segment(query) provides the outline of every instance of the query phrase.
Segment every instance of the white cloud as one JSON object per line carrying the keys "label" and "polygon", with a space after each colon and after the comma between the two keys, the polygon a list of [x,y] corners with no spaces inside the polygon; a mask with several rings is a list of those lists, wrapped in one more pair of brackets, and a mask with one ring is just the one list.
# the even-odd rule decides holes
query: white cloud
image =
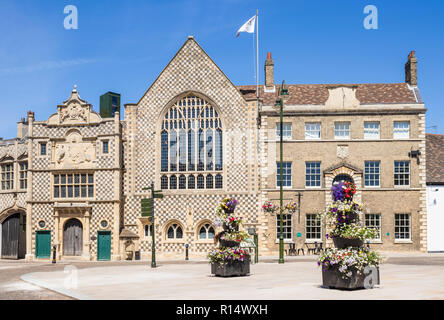
{"label": "white cloud", "polygon": [[0,69],[0,76],[15,74],[20,73],[26,73],[45,70],[53,69],[57,69],[74,66],[88,64],[94,62],[94,60],[88,59],[74,59],[72,60],[68,60],[48,61],[44,61],[31,65],[25,66],[21,66],[5,68]]}

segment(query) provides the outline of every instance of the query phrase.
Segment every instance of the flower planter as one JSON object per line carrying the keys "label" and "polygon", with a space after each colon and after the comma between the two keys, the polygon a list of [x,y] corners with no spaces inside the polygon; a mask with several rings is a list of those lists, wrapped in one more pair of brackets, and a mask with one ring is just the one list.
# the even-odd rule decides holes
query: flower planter
{"label": "flower planter", "polygon": [[234,231],[238,232],[239,230],[239,225],[235,225],[234,227],[230,229],[230,226],[225,224],[224,222],[223,226],[223,230],[226,231]]}
{"label": "flower planter", "polygon": [[362,246],[363,246],[363,240],[357,238],[353,239],[349,239],[340,237],[334,237],[333,240],[335,247],[339,248],[340,249],[345,249],[349,247],[354,247],[358,248]]}
{"label": "flower planter", "polygon": [[373,283],[373,279],[369,278],[366,282],[366,277],[372,277],[370,274],[363,274],[365,273],[358,274],[356,269],[352,269],[352,277],[344,279],[338,267],[333,267],[322,271],[323,286],[333,289],[343,289],[348,290],[373,288],[374,286],[380,284],[379,272],[379,268],[375,268],[372,272],[376,272],[375,278],[375,282]]}
{"label": "flower planter", "polygon": [[240,242],[232,240],[228,240],[220,239],[219,240],[220,247],[226,247],[224,248],[234,247],[238,247],[240,246]]}
{"label": "flower planter", "polygon": [[223,277],[242,276],[246,276],[250,274],[250,257],[247,255],[244,261],[228,261],[221,263],[211,263],[211,273],[216,276]]}

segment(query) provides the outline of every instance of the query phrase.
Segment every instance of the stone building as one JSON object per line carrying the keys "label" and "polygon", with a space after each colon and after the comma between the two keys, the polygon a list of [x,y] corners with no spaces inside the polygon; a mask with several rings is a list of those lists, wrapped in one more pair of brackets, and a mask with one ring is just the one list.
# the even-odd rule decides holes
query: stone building
{"label": "stone building", "polygon": [[[68,99],[57,107],[57,112],[44,121],[36,121],[32,112],[18,124],[18,138],[0,142],[1,187],[0,194],[0,222],[2,226],[2,257],[48,258],[54,245],[58,257],[90,260],[147,259],[151,256],[152,218],[141,216],[141,200],[150,195],[143,189],[154,183],[156,189],[162,189],[165,197],[155,201],[155,230],[157,254],[164,257],[182,257],[188,244],[191,256],[203,256],[212,248],[215,229],[211,224],[215,208],[223,197],[232,196],[240,201],[236,213],[244,218],[245,228],[254,227],[259,235],[260,254],[277,254],[277,216],[263,213],[261,206],[267,199],[278,203],[279,193],[276,171],[278,159],[276,133],[280,114],[274,106],[280,87],[274,84],[274,63],[269,53],[265,65],[265,85],[261,85],[258,100],[255,86],[235,86],[193,38],[189,37],[180,49],[137,103],[125,104],[124,120],[117,111],[112,118],[102,117],[74,89]],[[285,218],[284,240],[299,247],[325,241],[325,231],[314,215],[323,210],[330,200],[329,190],[334,180],[353,180],[359,188],[358,198],[366,204],[366,224],[380,229],[380,239],[373,242],[377,248],[395,250],[426,250],[425,161],[425,109],[417,87],[416,59],[413,52],[408,57],[405,83],[381,84],[287,85],[289,94],[284,101],[284,202],[301,199],[299,211]]]}
{"label": "stone building", "polygon": [[444,252],[444,234],[442,231],[442,227],[444,224],[444,135],[436,134],[426,134],[427,164],[427,237],[427,250],[430,252]]}

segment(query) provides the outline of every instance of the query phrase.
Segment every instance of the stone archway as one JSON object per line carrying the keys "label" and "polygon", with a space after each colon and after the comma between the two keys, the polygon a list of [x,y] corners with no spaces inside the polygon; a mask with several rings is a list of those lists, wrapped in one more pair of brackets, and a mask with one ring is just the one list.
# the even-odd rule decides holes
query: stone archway
{"label": "stone archway", "polygon": [[81,256],[83,252],[83,226],[81,222],[75,218],[67,220],[64,226],[63,231],[63,254],[66,256]]}
{"label": "stone archway", "polygon": [[26,214],[24,210],[15,208],[10,208],[2,213],[0,216],[0,257],[3,259],[20,259],[25,258],[26,252]]}
{"label": "stone archway", "polygon": [[359,203],[361,200],[361,192],[360,192],[362,185],[362,177],[363,171],[360,169],[349,164],[345,162],[341,163],[331,167],[324,170],[324,178],[326,190],[325,192],[326,200],[326,205],[331,204],[332,200],[330,190],[330,188],[335,180],[336,179],[341,179],[347,177],[347,180],[353,181],[359,191],[355,194],[355,198]]}

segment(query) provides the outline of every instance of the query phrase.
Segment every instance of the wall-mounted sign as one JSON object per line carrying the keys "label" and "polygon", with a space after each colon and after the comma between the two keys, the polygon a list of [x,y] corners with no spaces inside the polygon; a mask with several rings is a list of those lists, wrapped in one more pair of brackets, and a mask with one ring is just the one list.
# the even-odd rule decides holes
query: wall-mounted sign
{"label": "wall-mounted sign", "polygon": [[301,237],[301,233],[299,231],[297,234],[297,237]]}

